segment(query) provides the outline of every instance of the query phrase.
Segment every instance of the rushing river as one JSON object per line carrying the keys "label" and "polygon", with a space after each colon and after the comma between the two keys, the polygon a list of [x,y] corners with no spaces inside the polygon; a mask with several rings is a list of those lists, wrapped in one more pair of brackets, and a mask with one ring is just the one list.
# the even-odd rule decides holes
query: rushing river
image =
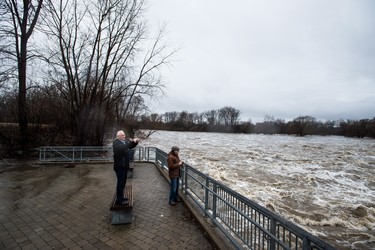
{"label": "rushing river", "polygon": [[280,135],[256,135],[209,133],[157,131],[147,139],[141,142],[140,146],[155,146],[167,152],[174,145],[181,147],[180,156],[183,161],[227,185],[234,190],[264,206],[321,238],[339,249],[375,249],[375,139],[361,139],[332,136],[312,136],[300,137]]}

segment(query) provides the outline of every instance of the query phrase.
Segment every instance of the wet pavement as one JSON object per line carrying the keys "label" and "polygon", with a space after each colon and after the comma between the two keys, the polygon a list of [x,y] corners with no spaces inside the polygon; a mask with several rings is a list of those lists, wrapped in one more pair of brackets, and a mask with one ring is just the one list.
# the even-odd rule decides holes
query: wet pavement
{"label": "wet pavement", "polygon": [[168,204],[169,183],[154,165],[149,163],[136,163],[133,178],[127,181],[133,185],[134,209],[132,224],[110,225],[111,214],[109,208],[115,190],[116,180],[111,164],[54,165],[22,164],[15,164],[3,161],[0,165],[0,249],[215,249],[184,203],[177,203],[176,207]]}

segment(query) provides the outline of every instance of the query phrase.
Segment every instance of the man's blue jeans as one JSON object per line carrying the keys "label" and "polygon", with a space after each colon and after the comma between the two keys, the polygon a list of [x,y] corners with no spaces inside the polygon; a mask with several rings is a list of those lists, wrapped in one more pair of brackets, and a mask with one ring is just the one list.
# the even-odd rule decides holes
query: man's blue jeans
{"label": "man's blue jeans", "polygon": [[176,178],[171,178],[170,181],[170,189],[169,202],[173,202],[177,201],[179,185],[179,179],[178,177]]}
{"label": "man's blue jeans", "polygon": [[121,203],[122,202],[124,201],[124,189],[126,184],[127,174],[127,169],[116,170],[117,183],[116,190],[116,201]]}

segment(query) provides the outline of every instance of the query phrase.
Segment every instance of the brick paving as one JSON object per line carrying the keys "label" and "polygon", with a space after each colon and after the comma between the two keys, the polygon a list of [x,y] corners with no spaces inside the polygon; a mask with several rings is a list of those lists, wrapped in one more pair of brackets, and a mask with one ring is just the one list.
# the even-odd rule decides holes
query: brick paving
{"label": "brick paving", "polygon": [[134,169],[134,177],[128,180],[133,186],[134,203],[132,224],[111,225],[109,206],[114,194],[116,179],[111,164],[52,165],[22,164],[10,164],[2,162],[0,166],[0,249],[215,249],[206,236],[199,225],[193,220],[184,203],[179,203],[175,206],[169,206],[168,201],[169,183],[154,165],[147,163],[137,163]]}

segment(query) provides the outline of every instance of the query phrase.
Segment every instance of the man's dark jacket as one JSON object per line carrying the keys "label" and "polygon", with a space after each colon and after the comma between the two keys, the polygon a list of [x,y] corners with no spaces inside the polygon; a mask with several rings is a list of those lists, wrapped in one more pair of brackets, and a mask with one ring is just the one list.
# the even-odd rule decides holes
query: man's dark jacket
{"label": "man's dark jacket", "polygon": [[128,169],[130,160],[131,149],[137,146],[138,143],[129,140],[125,140],[125,142],[123,142],[118,139],[116,139],[113,143],[113,148],[114,166],[114,170],[116,171],[122,169]]}

